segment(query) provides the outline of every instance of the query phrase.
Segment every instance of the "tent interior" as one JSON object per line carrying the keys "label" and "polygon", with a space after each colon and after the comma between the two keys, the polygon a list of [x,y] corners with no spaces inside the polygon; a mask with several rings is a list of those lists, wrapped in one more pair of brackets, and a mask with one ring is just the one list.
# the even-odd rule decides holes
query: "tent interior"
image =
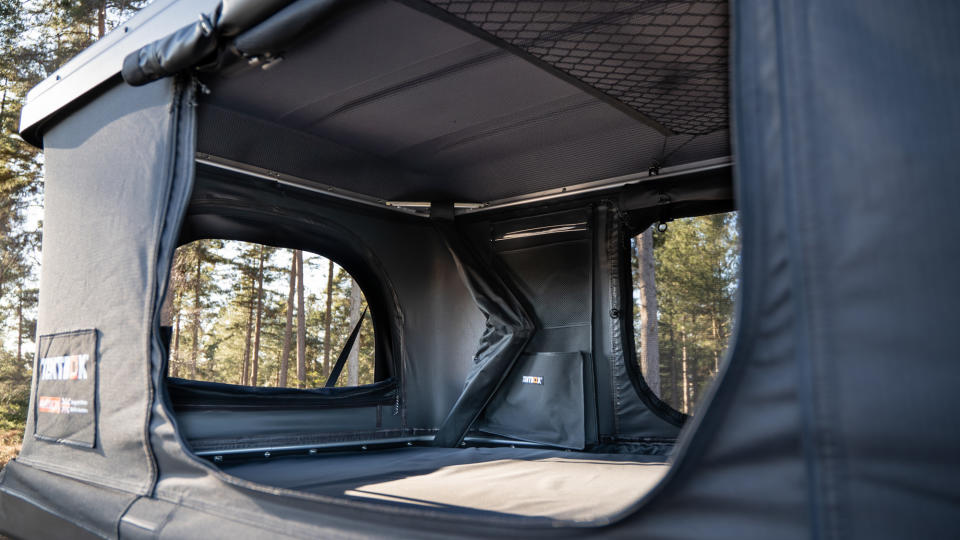
{"label": "tent interior", "polygon": [[664,170],[712,160],[729,161],[726,2],[636,2],[537,5],[455,2],[361,2],[327,14],[301,38],[288,45],[281,60],[236,61],[202,79],[211,93],[202,99],[198,152],[387,201],[444,201],[490,205],[500,201],[648,171],[653,164]]}
{"label": "tent interior", "polygon": [[[605,2],[557,4],[369,1],[335,8],[284,44],[282,55],[221,58],[215,69],[199,73],[196,182],[179,243],[205,238],[233,239],[314,251],[342,264],[364,288],[376,329],[376,383],[351,388],[267,389],[169,379],[168,398],[185,445],[230,475],[262,484],[317,494],[470,513],[590,521],[615,515],[636,502],[661,479],[685,416],[657,399],[636,372],[631,317],[615,317],[629,293],[616,293],[622,282],[623,235],[672,218],[732,210],[727,102],[727,2]],[[511,321],[523,331],[489,340]],[[536,375],[547,383],[522,385],[520,377]]]}
{"label": "tent interior", "polygon": [[[156,0],[31,89],[21,114],[21,137],[43,150],[43,236],[32,387],[21,451],[0,473],[0,532],[13,537],[156,538],[478,537],[847,538],[957,537],[958,456],[956,331],[958,321],[957,160],[960,4],[955,2],[650,0],[599,1],[321,0]],[[696,371],[696,401],[657,383],[642,344],[651,317],[637,239],[666,225],[666,239],[691,218],[707,221],[722,217],[743,230],[729,333],[713,333],[708,369]],[[294,297],[320,298],[305,266],[338,268],[337,343],[324,344],[324,370],[317,374],[323,300],[297,301],[295,349],[284,368],[281,339],[292,334]],[[202,302],[202,245],[261,246],[217,254],[234,266],[230,305]],[[265,247],[279,251],[272,288],[264,294]],[[658,286],[659,314],[675,301]],[[217,378],[214,364],[244,371]],[[669,330],[670,358],[684,356]],[[229,341],[221,350],[199,330]],[[271,320],[260,340],[260,308]]]}
{"label": "tent interior", "polygon": [[441,510],[481,515],[541,517],[572,521],[589,522],[620,513],[636,502],[660,480],[668,466],[664,456],[636,454],[610,454],[501,446],[497,447],[447,448],[422,447],[292,458],[285,460],[262,460],[222,466],[224,472],[259,483],[318,494],[433,508]]}

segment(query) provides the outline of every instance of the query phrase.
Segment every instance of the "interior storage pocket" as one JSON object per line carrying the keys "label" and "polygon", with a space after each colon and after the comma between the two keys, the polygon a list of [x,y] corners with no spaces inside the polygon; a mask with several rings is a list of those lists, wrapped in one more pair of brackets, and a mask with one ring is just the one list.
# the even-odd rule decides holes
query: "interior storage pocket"
{"label": "interior storage pocket", "polygon": [[541,352],[522,355],[506,380],[491,401],[477,425],[480,430],[488,433],[567,448],[583,449],[585,445],[583,355],[579,352]]}

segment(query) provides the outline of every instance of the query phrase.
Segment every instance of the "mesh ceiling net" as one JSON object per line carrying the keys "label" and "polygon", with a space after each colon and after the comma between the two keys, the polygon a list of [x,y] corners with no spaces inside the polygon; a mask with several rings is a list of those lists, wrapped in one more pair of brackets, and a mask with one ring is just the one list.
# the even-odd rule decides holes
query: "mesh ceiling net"
{"label": "mesh ceiling net", "polygon": [[462,1],[429,0],[433,4],[528,53],[637,110],[677,134],[700,135],[727,128],[728,123],[728,59],[727,0],[687,1],[645,0],[625,1]]}

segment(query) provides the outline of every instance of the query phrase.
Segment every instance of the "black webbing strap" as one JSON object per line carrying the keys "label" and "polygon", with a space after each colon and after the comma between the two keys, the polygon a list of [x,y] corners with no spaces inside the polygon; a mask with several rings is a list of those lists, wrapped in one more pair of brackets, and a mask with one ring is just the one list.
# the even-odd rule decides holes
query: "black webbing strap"
{"label": "black webbing strap", "polygon": [[329,387],[335,386],[358,335],[368,308],[364,308],[363,312],[358,320],[339,355],[335,364],[324,386]]}

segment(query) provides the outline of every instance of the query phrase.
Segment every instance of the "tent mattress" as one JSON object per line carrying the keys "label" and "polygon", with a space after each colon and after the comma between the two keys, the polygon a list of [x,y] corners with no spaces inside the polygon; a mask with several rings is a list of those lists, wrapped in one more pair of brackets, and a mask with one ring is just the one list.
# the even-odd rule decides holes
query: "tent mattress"
{"label": "tent mattress", "polygon": [[254,462],[223,464],[222,469],[229,474],[262,484],[326,495],[423,506],[454,511],[485,512],[532,517],[544,517],[575,521],[587,521],[617,513],[634,503],[660,480],[668,468],[665,457],[624,454],[600,454],[554,450],[511,448],[450,448],[408,447],[390,450],[272,458]]}

